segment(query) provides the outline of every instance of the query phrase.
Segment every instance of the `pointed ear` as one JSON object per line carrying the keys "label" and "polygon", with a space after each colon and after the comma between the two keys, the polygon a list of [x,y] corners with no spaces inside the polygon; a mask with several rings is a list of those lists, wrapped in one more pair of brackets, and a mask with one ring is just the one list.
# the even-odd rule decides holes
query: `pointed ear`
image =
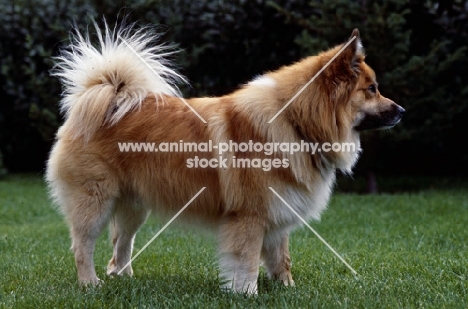
{"label": "pointed ear", "polygon": [[[357,81],[357,79],[361,72],[361,66],[364,61],[365,56],[360,37],[360,32],[356,29],[354,29],[350,38],[346,42],[331,49],[323,54],[331,58],[331,57],[336,56],[335,60],[330,63],[328,69],[324,71],[324,78],[336,84],[346,81],[351,88],[352,88]],[[340,55],[336,55],[339,51]]]}
{"label": "pointed ear", "polygon": [[337,86],[330,94],[330,102],[340,102],[347,103],[351,94],[354,89],[362,70],[362,66],[365,57],[360,37],[360,32],[356,29],[354,29],[349,39],[343,44],[337,46],[329,51],[331,55],[335,54],[341,50],[341,53],[337,56],[335,60],[331,62],[328,69],[324,71],[323,79]]}
{"label": "pointed ear", "polygon": [[348,46],[344,49],[334,65],[335,67],[340,68],[336,71],[341,72],[341,79],[355,78],[359,75],[360,71],[360,66],[364,59],[364,52],[361,41],[360,36],[358,29],[354,29],[350,37],[344,45]]}
{"label": "pointed ear", "polygon": [[352,32],[352,33],[348,41],[354,40],[350,43],[350,47],[353,53],[355,54],[359,54],[363,55],[364,53],[362,43],[360,36],[359,30],[356,27]]}

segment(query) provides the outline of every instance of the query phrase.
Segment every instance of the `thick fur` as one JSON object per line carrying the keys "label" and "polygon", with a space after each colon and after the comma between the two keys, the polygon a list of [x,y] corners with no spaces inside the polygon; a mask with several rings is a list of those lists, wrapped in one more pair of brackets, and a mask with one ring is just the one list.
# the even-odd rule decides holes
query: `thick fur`
{"label": "thick fur", "polygon": [[[258,77],[235,92],[221,97],[187,99],[188,104],[206,120],[206,125],[184,104],[174,83],[184,79],[170,68],[164,57],[169,51],[162,45],[152,45],[154,34],[144,29],[135,31],[131,27],[97,32],[98,46],[94,47],[88,36],[76,31],[71,47],[58,58],[55,74],[62,80],[65,90],[61,105],[67,119],[59,130],[48,162],[46,178],[52,195],[69,224],[79,281],[83,283],[99,283],[92,260],[96,239],[110,220],[112,229],[113,256],[108,265],[108,275],[116,274],[130,261],[135,233],[151,213],[173,216],[203,187],[207,187],[181,215],[182,219],[211,226],[218,236],[221,274],[228,288],[240,292],[256,293],[259,267],[261,259],[269,275],[280,280],[286,285],[293,285],[288,247],[288,234],[301,222],[267,187],[272,187],[304,218],[318,218],[327,205],[337,169],[349,174],[360,153],[359,138],[360,128],[374,128],[392,126],[398,122],[404,110],[369,86],[376,85],[374,72],[366,65],[358,30],[353,31],[354,40],[271,124],[267,123],[344,45],[338,46],[320,54]],[[231,140],[238,142],[299,142],[303,140],[318,142],[351,142],[357,145],[355,152],[299,153],[274,153],[274,157],[290,160],[289,167],[273,169],[267,172],[258,168],[231,168],[231,156],[247,158],[267,158],[263,153],[225,153],[229,168],[187,168],[186,162],[194,153],[172,152],[119,152],[118,142],[180,142],[205,142],[212,140],[214,144]],[[218,152],[197,154],[201,158],[219,157]],[[133,272],[130,265],[123,272],[131,276]]]}

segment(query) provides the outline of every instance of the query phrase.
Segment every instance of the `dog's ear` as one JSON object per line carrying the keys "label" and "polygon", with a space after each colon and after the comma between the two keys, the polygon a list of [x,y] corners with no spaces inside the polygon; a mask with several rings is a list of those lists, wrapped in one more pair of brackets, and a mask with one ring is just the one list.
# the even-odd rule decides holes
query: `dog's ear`
{"label": "dog's ear", "polygon": [[361,64],[364,60],[364,50],[361,42],[359,30],[358,29],[354,29],[349,39],[340,47],[346,46],[337,57],[335,61],[331,63],[332,71],[334,76],[331,76],[335,79],[342,80],[350,81],[348,80],[355,80],[360,73],[361,68]]}
{"label": "dog's ear", "polygon": [[336,56],[336,58],[330,63],[328,68],[323,72],[323,79],[327,82],[337,86],[334,87],[330,87],[330,102],[341,102],[345,104],[349,102],[349,98],[353,91],[357,83],[362,70],[365,56],[358,29],[354,29],[349,39],[343,44],[337,46],[325,53],[329,56]]}
{"label": "dog's ear", "polygon": [[348,41],[348,42],[352,40],[351,44],[350,42],[350,47],[353,53],[356,54],[362,54],[364,53],[362,43],[360,36],[359,30],[356,28],[355,28],[352,33]]}
{"label": "dog's ear", "polygon": [[364,51],[361,40],[359,31],[357,28],[352,31],[351,37],[348,40],[349,44],[348,49],[347,51],[344,51],[346,57],[350,64],[351,68],[355,73],[359,73],[359,67],[360,63],[364,60]]}

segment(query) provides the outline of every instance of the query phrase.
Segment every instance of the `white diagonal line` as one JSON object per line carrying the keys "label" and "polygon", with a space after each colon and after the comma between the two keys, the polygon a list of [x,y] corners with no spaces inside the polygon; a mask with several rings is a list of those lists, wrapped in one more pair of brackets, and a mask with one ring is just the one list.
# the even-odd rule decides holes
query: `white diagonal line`
{"label": "white diagonal line", "polygon": [[317,76],[321,74],[338,55],[340,55],[343,50],[352,42],[356,39],[356,36],[353,36],[329,61],[304,85],[274,116],[268,121],[268,123],[272,123],[293,101],[315,80]]}
{"label": "white diagonal line", "polygon": [[179,96],[180,101],[181,99],[183,103],[198,117],[202,122],[206,124],[207,122],[192,106],[188,104],[184,98],[180,97]]}
{"label": "white diagonal line", "polygon": [[[145,61],[131,46],[131,45],[126,42],[126,40],[119,35],[118,34],[118,38],[122,40],[122,41],[138,58],[154,73],[157,78],[162,79],[162,77]],[[178,98],[197,116],[200,120],[206,124],[207,122],[192,106],[188,104],[184,98],[180,97]]]}
{"label": "white diagonal line", "polygon": [[336,252],[319,234],[301,217],[284,199],[271,187],[268,188],[287,206],[304,224],[322,241],[339,259],[351,270],[351,271],[354,275],[358,275],[356,271],[341,257],[341,255]]}
{"label": "white diagonal line", "polygon": [[152,242],[173,222],[201,193],[207,188],[203,187],[196,195],[192,197],[192,199],[188,202],[186,204],[167,224],[155,235],[151,238],[151,240],[146,243],[138,252],[138,253],[134,255],[130,261],[116,274],[119,275],[132,263],[134,259],[140,255],[150,244]]}

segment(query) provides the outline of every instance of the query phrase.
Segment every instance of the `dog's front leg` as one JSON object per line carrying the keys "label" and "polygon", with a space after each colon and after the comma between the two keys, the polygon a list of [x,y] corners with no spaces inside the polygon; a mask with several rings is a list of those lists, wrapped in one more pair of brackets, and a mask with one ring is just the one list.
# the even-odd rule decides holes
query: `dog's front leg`
{"label": "dog's front leg", "polygon": [[259,271],[259,264],[264,232],[264,226],[262,221],[248,216],[232,215],[225,219],[220,226],[219,243],[221,278],[224,280],[223,287],[236,292],[251,294],[257,294],[257,282]]}
{"label": "dog's front leg", "polygon": [[279,280],[286,286],[294,286],[294,282],[290,271],[291,267],[291,262],[289,254],[288,244],[289,232],[286,230],[281,230],[268,233],[264,239],[262,249],[262,257],[264,261],[266,270],[267,270],[269,277]]}

